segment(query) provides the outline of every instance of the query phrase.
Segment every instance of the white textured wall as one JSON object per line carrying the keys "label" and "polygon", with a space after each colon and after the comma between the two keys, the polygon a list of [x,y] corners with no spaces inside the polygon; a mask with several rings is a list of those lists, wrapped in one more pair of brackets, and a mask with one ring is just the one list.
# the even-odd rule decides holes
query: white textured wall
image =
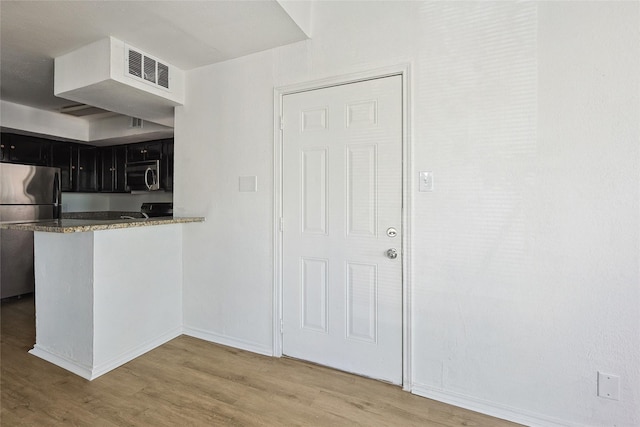
{"label": "white textured wall", "polygon": [[[174,178],[174,215],[199,213],[207,218],[205,223],[185,228],[186,237],[184,245],[185,279],[189,284],[184,289],[185,328],[194,329],[188,333],[204,337],[200,332],[211,334],[208,338],[271,354],[272,234],[272,134],[272,108],[273,80],[271,75],[272,53],[265,53],[235,60],[213,69],[201,69],[188,77],[188,106],[177,112],[176,117],[185,126],[175,130],[181,135],[175,139]],[[238,192],[239,176],[257,176],[258,192],[242,193]]]}
{"label": "white textured wall", "polygon": [[88,379],[93,379],[174,338],[182,333],[182,224],[65,234],[41,232],[34,232],[35,246],[36,305],[37,338],[32,353]]}
{"label": "white textured wall", "polygon": [[111,369],[123,358],[133,358],[181,334],[182,330],[182,262],[181,258],[182,248],[181,236],[183,227],[180,223],[160,226],[98,231],[93,233],[94,245],[94,275],[93,279],[94,305],[94,352],[93,365],[97,368]]}
{"label": "white textured wall", "polygon": [[[34,232],[34,270],[35,280],[38,285],[38,291],[35,295],[35,303],[37,312],[36,321],[36,347],[79,366],[85,373],[89,372],[93,363],[94,347],[93,337],[94,329],[93,303],[94,299],[93,279],[94,275],[94,233],[77,233],[66,235],[56,233]],[[39,284],[52,282],[52,286],[42,286]],[[75,251],[78,247],[84,249]]]}
{"label": "white textured wall", "polygon": [[[413,244],[412,253],[413,391],[533,425],[640,426],[640,87],[640,2],[318,2],[314,9],[312,40],[192,71],[188,77],[186,106],[176,109],[175,205],[177,213],[207,216],[207,222],[184,230],[184,326],[207,338],[267,353],[271,351],[272,333],[273,87],[406,62],[412,63],[411,100],[412,170],[434,170],[435,192],[412,194]],[[597,370],[621,375],[621,401],[596,398]],[[258,175],[258,193],[238,193],[238,176]]]}

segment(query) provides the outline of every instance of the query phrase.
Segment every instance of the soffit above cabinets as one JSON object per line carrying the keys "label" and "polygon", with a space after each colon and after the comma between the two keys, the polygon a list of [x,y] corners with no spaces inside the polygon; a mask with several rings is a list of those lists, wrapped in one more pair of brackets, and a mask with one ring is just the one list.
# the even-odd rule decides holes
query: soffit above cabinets
{"label": "soffit above cabinets", "polygon": [[[0,98],[4,101],[57,112],[71,104],[69,100],[54,96],[54,58],[62,56],[102,39],[114,37],[172,65],[184,71],[307,39],[308,19],[303,23],[300,19],[300,4],[281,0],[239,1],[89,1],[73,2],[52,0],[48,1],[0,1]],[[307,7],[307,19],[311,9]]]}

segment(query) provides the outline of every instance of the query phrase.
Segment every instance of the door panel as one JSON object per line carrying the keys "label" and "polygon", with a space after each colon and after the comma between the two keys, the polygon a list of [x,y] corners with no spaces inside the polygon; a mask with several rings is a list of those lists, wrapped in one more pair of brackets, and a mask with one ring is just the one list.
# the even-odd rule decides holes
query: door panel
{"label": "door panel", "polygon": [[377,216],[376,211],[377,202],[376,198],[377,194],[376,186],[377,182],[376,170],[377,162],[377,150],[374,144],[362,145],[349,144],[347,148],[347,207],[347,212],[348,236],[360,236],[375,237],[376,233]]}
{"label": "door panel", "polygon": [[347,263],[347,338],[362,340],[375,343],[377,335],[376,333],[377,319],[377,304],[378,300],[377,285],[377,265],[373,264],[369,264]]}
{"label": "door panel", "polygon": [[386,250],[392,247],[400,249],[402,236],[389,237],[385,232],[390,227],[402,230],[402,84],[400,75],[283,96],[283,354],[399,384],[402,380],[402,260],[386,258]]}
{"label": "door panel", "polygon": [[301,258],[301,267],[302,275],[301,279],[302,297],[302,328],[323,332],[328,332],[327,318],[328,302],[328,261],[324,259]]}
{"label": "door panel", "polygon": [[301,167],[302,173],[302,191],[301,216],[303,220],[302,229],[303,234],[315,234],[326,235],[328,214],[327,209],[327,159],[328,151],[325,147],[319,148],[302,148],[302,163]]}

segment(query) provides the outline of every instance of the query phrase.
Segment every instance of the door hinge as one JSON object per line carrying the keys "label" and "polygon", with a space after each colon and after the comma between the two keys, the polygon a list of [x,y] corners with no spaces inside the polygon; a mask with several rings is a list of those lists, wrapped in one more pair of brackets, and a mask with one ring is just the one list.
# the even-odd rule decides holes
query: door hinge
{"label": "door hinge", "polygon": [[283,130],[284,126],[284,120],[282,116],[280,116],[280,122],[279,127],[280,125],[280,130]]}
{"label": "door hinge", "polygon": [[283,334],[284,324],[282,317],[280,320],[280,334]]}
{"label": "door hinge", "polygon": [[280,217],[279,220],[279,231],[282,232],[283,232],[284,227],[283,222],[283,217]]}

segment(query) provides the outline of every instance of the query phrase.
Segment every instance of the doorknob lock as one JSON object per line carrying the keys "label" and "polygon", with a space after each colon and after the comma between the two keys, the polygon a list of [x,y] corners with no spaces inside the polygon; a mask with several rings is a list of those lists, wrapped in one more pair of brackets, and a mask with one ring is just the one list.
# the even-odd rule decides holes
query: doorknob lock
{"label": "doorknob lock", "polygon": [[386,253],[387,257],[391,259],[396,259],[398,255],[398,253],[396,249],[395,248],[391,248],[386,251]]}

